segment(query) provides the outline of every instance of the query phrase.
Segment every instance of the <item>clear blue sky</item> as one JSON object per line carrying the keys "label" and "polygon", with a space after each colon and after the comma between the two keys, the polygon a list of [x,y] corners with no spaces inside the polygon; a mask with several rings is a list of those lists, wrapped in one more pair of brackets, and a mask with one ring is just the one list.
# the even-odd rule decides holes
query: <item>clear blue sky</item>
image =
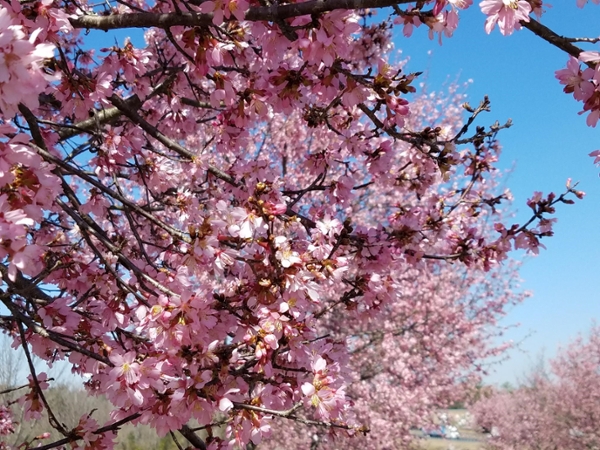
{"label": "clear blue sky", "polygon": [[[510,353],[511,358],[494,367],[496,371],[486,380],[493,383],[514,382],[537,361],[540,354],[551,357],[559,345],[566,343],[579,332],[585,332],[594,320],[600,320],[600,294],[598,288],[600,277],[600,169],[594,166],[588,153],[600,148],[600,128],[586,127],[584,115],[578,116],[583,105],[562,92],[562,88],[554,77],[554,71],[566,65],[568,56],[525,29],[505,38],[497,29],[490,35],[485,34],[483,27],[485,17],[475,4],[469,11],[463,12],[458,30],[440,46],[436,40],[429,41],[426,27],[418,28],[410,39],[404,38],[398,27],[394,41],[405,57],[410,57],[407,71],[428,71],[429,90],[440,89],[442,83],[459,75],[461,81],[474,80],[468,92],[471,104],[476,105],[483,95],[489,95],[493,112],[486,114],[480,124],[513,118],[514,126],[499,136],[503,147],[501,166],[505,168],[516,167],[506,183],[515,196],[516,220],[523,219],[528,212],[525,202],[534,190],[561,192],[567,178],[571,177],[587,195],[574,205],[561,205],[558,209],[555,236],[543,241],[547,248],[536,258],[528,258],[522,268],[523,288],[534,291],[534,296],[511,311],[504,321],[505,324],[521,323],[520,327],[509,332],[505,337],[521,342],[518,348]],[[575,8],[575,0],[554,1],[541,21],[559,34],[571,37],[600,36],[600,7],[592,4],[582,9]]]}

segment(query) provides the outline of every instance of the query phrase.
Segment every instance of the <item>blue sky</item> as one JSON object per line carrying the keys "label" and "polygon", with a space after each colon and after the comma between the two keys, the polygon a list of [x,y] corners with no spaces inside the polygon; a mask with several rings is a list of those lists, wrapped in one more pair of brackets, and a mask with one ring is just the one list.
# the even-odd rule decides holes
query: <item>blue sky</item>
{"label": "blue sky", "polygon": [[[522,268],[523,288],[533,291],[534,296],[509,312],[503,324],[521,324],[504,336],[520,343],[510,354],[511,358],[493,367],[495,372],[486,379],[492,383],[514,382],[536,363],[541,354],[548,358],[555,354],[557,347],[589,328],[593,320],[600,320],[600,295],[598,289],[600,257],[600,168],[594,166],[588,153],[600,148],[600,128],[590,128],[585,123],[585,115],[577,115],[583,105],[562,92],[562,88],[554,77],[554,71],[566,65],[568,56],[525,29],[506,37],[501,35],[497,29],[489,36],[484,31],[484,16],[476,5],[462,14],[459,27],[451,39],[445,38],[442,46],[428,39],[426,27],[417,28],[411,38],[404,38],[399,27],[394,42],[404,57],[409,57],[408,71],[428,71],[428,89],[437,90],[446,81],[459,77],[460,81],[474,80],[467,92],[471,103],[475,106],[484,95],[489,95],[493,110],[481,118],[480,125],[513,118],[514,126],[499,135],[503,150],[500,167],[507,168],[515,167],[506,183],[515,196],[516,220],[521,222],[529,211],[524,202],[535,191],[561,193],[568,177],[580,182],[579,188],[587,193],[585,199],[573,205],[560,205],[556,215],[555,236],[544,240],[547,249],[535,258],[527,258]],[[600,7],[593,5],[578,10],[575,0],[563,0],[552,6],[542,18],[542,22],[558,33],[569,37],[598,36],[600,32]]]}

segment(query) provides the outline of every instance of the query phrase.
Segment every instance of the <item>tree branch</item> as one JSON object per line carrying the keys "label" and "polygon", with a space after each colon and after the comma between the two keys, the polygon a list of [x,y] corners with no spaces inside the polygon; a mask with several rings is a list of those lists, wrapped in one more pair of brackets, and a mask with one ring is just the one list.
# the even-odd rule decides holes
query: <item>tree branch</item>
{"label": "tree branch", "polygon": [[194,447],[194,448],[202,450],[206,450],[206,445],[195,433],[188,425],[184,425],[179,431]]}
{"label": "tree branch", "polygon": [[[110,96],[110,101],[125,115],[134,123],[140,126],[148,134],[160,142],[166,147],[185,158],[193,161],[197,155],[163,134],[154,126],[141,117],[140,114],[122,99],[116,95]],[[221,170],[208,164],[207,171],[216,177],[232,185],[237,187],[238,185],[234,178]]]}
{"label": "tree branch", "polygon": [[[138,413],[135,413],[109,425],[99,428],[91,433],[98,435],[111,431],[117,431],[121,426],[138,418],[142,414]],[[43,446],[33,447],[36,450],[47,450],[61,446],[72,442],[83,438],[82,437],[70,435],[68,438],[65,438]]]}
{"label": "tree branch", "polygon": [[[113,29],[158,27],[166,29],[175,26],[209,26],[213,24],[213,14],[203,14],[190,12],[184,13],[148,13],[131,13],[106,16],[88,15],[70,19],[71,25],[75,28],[109,30]],[[245,21],[264,21],[275,22],[285,19],[308,15],[319,14],[341,9],[346,10],[368,9],[389,7],[394,5],[410,3],[414,0],[314,0],[295,4],[264,6],[250,8],[245,15]]]}

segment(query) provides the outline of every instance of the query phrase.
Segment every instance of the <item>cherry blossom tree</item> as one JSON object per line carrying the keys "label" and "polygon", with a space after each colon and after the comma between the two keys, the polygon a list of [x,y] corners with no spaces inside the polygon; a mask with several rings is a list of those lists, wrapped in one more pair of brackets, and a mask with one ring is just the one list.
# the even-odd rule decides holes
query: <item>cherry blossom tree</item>
{"label": "cherry blossom tree", "polygon": [[493,448],[504,449],[520,448],[525,449],[568,449],[597,448],[600,443],[599,425],[600,420],[600,329],[597,325],[591,328],[588,338],[579,337],[559,352],[558,356],[550,363],[550,374],[538,371],[531,375],[525,385],[513,391],[499,391],[475,404],[473,410],[477,422],[486,429],[495,431],[491,436],[490,443]]}
{"label": "cherry blossom tree", "polygon": [[[161,435],[177,431],[196,449],[254,445],[270,434],[274,421],[315,426],[339,435],[360,435],[386,418],[400,421],[393,436],[382,434],[373,442],[397,440],[436,403],[451,400],[451,387],[471,379],[480,359],[499,351],[486,345],[504,305],[520,299],[500,277],[515,248],[538,253],[543,238],[552,235],[554,206],[584,195],[568,182],[564,195],[534,193],[528,203],[532,217],[523,224],[508,225],[505,205],[511,194],[498,190],[498,133],[511,124],[474,125],[491,104],[487,98],[472,108],[453,87],[447,97],[416,93],[417,74],[404,72],[402,64],[390,62],[390,26],[401,25],[407,36],[422,24],[433,34],[450,36],[457,25],[459,10],[473,6],[471,1],[336,0],[283,3],[264,1],[122,1],[104,6],[75,1],[8,2],[0,0],[0,274],[2,279],[0,327],[24,350],[31,376],[22,399],[26,417],[38,418],[45,409],[51,426],[65,438],[38,447],[110,448],[122,423],[151,424]],[[497,24],[504,35],[524,27],[575,57],[557,77],[584,107],[590,125],[595,125],[599,107],[597,54],[576,48],[577,40],[560,37],[528,15],[542,13],[540,1],[482,1],[488,32]],[[46,398],[47,377],[32,364],[33,354],[49,362],[66,361],[85,378],[89,394],[105,394],[114,406],[110,423],[98,423],[90,412],[73,427],[59,422]],[[144,28],[145,48],[136,48],[130,41],[97,50],[87,48],[85,31]],[[389,19],[374,24],[367,9],[391,7]],[[386,388],[407,406],[382,408]],[[2,409],[3,432],[10,432],[10,416]]]}
{"label": "cherry blossom tree", "polygon": [[[463,398],[473,390],[483,372],[481,364],[484,357],[493,357],[504,349],[491,346],[489,332],[497,312],[503,310],[507,303],[518,301],[519,297],[505,282],[510,279],[506,273],[494,273],[484,279],[482,273],[461,272],[448,265],[431,270],[411,270],[399,276],[401,293],[396,300],[380,307],[378,313],[342,319],[339,313],[333,315],[324,328],[335,336],[345,337],[349,347],[349,363],[353,376],[347,387],[347,395],[353,400],[353,411],[358,421],[369,428],[369,433],[352,435],[349,444],[367,449],[406,448],[414,438],[411,429],[429,426],[438,409]],[[275,420],[271,438],[263,448],[341,448],[348,437],[344,434],[331,435],[325,428],[313,425],[310,429],[301,421],[295,427]]]}

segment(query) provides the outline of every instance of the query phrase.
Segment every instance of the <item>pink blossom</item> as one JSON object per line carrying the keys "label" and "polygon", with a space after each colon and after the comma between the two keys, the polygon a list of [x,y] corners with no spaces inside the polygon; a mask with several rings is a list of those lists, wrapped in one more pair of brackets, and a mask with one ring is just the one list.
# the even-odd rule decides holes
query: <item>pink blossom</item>
{"label": "pink blossom", "polygon": [[140,367],[139,363],[135,361],[136,357],[136,353],[131,351],[124,354],[110,354],[110,360],[115,366],[111,371],[111,376],[117,380],[121,379],[129,385],[132,385],[138,382],[141,378]]}
{"label": "pink blossom", "polygon": [[0,436],[5,435],[11,434],[15,431],[14,427],[15,425],[13,421],[12,412],[5,406],[0,404]]}
{"label": "pink blossom", "polygon": [[564,90],[565,93],[573,93],[574,99],[581,101],[586,101],[593,93],[595,88],[594,84],[590,81],[593,76],[594,72],[592,69],[588,68],[582,71],[578,60],[574,57],[570,57],[567,63],[567,68],[556,71],[555,75],[561,84],[565,85]]}
{"label": "pink blossom", "polygon": [[500,31],[503,35],[511,35],[515,29],[520,29],[519,21],[529,22],[529,14],[531,11],[531,6],[527,1],[521,0],[483,0],[480,4],[481,11],[489,17],[486,20],[485,29],[488,34],[493,30],[494,26],[498,23]]}
{"label": "pink blossom", "polygon": [[403,15],[405,16],[395,18],[394,21],[395,24],[403,24],[403,34],[406,38],[412,36],[413,30],[421,25],[421,21],[417,15]]}
{"label": "pink blossom", "polygon": [[300,258],[299,253],[292,250],[288,241],[284,236],[278,236],[275,240],[278,250],[275,256],[280,259],[282,267],[287,268],[291,267],[292,265],[302,263],[302,259]]}
{"label": "pink blossom", "polygon": [[36,38],[42,29],[36,29],[29,37],[25,32],[24,27],[14,20],[6,7],[1,6],[0,11],[0,110],[9,116],[16,113],[18,104],[22,102],[31,107],[38,106],[37,95],[44,90],[48,82],[40,68],[44,60],[54,56],[54,45],[47,43],[36,44]]}
{"label": "pink blossom", "polygon": [[213,21],[214,25],[220,25],[225,19],[229,19],[232,15],[238,20],[243,20],[246,12],[250,4],[245,0],[218,0],[212,1],[202,2],[201,8],[202,12],[214,14]]}

